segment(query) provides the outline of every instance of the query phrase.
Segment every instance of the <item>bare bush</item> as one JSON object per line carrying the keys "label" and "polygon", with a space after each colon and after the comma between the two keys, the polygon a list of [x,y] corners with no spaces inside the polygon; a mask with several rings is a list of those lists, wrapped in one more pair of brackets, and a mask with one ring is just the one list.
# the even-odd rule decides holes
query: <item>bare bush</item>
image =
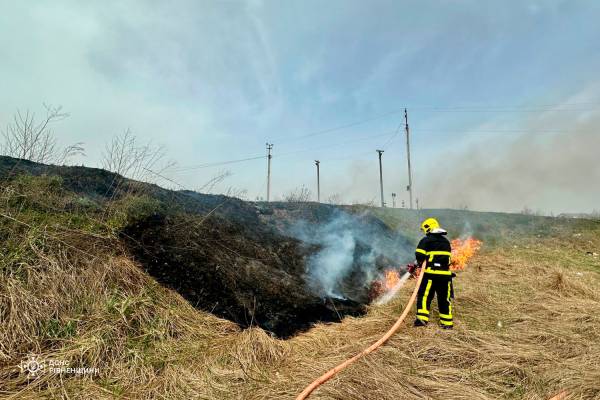
{"label": "bare bush", "polygon": [[311,192],[306,186],[302,185],[288,193],[283,196],[284,201],[288,202],[297,203],[306,202],[310,201],[311,196]]}
{"label": "bare bush", "polygon": [[202,193],[211,193],[218,184],[222,182],[233,174],[227,170],[223,170],[218,173],[201,186],[195,191]]}
{"label": "bare bush", "polygon": [[114,137],[111,142],[107,144],[102,156],[102,167],[105,169],[126,177],[137,180],[148,180],[150,175],[159,176],[177,164],[173,161],[167,161],[165,148],[161,145],[155,145],[150,142],[143,144],[139,144],[136,138],[129,128],[122,134]]}
{"label": "bare bush", "polygon": [[521,211],[519,212],[523,215],[534,215],[534,213],[533,209],[532,209],[526,205],[525,205]]}
{"label": "bare bush", "polygon": [[335,193],[331,195],[326,199],[326,203],[334,205],[339,205],[343,204],[343,200],[341,195],[339,193]]}
{"label": "bare bush", "polygon": [[367,207],[377,207],[377,205],[374,198],[367,201],[359,200],[354,200],[352,203],[352,205]]}
{"label": "bare bush", "polygon": [[70,115],[62,111],[62,106],[54,107],[44,104],[46,115],[41,121],[36,120],[35,113],[28,110],[24,113],[18,111],[14,114],[12,122],[8,124],[2,133],[4,141],[0,148],[3,155],[32,161],[42,163],[51,163],[62,164],[72,157],[78,155],[84,155],[83,143],[80,142],[66,147],[62,149],[58,147],[57,141],[51,128],[51,125],[68,117]]}
{"label": "bare bush", "polygon": [[226,191],[223,193],[225,196],[237,198],[243,200],[247,200],[247,196],[248,190],[246,189],[236,188],[232,187],[228,187]]}
{"label": "bare bush", "polygon": [[525,205],[521,211],[519,212],[523,215],[534,216],[543,216],[544,214],[544,212],[543,211],[539,209],[535,210]]}

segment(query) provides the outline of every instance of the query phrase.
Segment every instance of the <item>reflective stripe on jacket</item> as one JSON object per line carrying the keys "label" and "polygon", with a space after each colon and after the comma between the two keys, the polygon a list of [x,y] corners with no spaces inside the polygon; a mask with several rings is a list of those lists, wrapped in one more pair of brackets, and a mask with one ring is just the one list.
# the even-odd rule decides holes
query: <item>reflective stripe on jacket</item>
{"label": "reflective stripe on jacket", "polygon": [[424,261],[427,261],[426,265],[425,272],[437,275],[451,275],[451,271],[449,271],[449,267],[451,260],[451,245],[444,233],[428,233],[419,243],[416,248],[415,255],[418,265],[422,265]]}

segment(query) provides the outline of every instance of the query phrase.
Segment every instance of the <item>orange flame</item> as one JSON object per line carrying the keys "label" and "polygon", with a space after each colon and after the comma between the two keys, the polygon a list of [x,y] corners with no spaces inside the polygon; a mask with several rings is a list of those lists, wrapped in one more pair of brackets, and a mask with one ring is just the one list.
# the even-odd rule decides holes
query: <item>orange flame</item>
{"label": "orange flame", "polygon": [[400,277],[398,272],[390,269],[385,271],[385,284],[384,289],[386,290],[390,290],[396,286],[400,280]]}
{"label": "orange flame", "polygon": [[385,293],[393,289],[400,281],[400,275],[398,271],[394,269],[387,269],[384,273],[384,275],[381,279],[373,281],[371,284],[371,289],[369,295],[369,299],[373,300],[381,296]]}
{"label": "orange flame", "polygon": [[459,270],[464,270],[468,262],[473,255],[475,255],[482,245],[481,241],[471,237],[464,239],[456,239],[452,240],[451,244],[452,248],[452,253],[450,269],[454,271]]}
{"label": "orange flame", "polygon": [[[451,241],[452,251],[450,270],[454,271],[459,270],[464,270],[470,259],[475,255],[482,245],[482,241],[476,239],[471,237],[464,239],[455,239]],[[398,269],[386,269],[382,278],[372,282],[369,296],[371,300],[376,299],[386,293],[389,292],[396,287],[400,281],[401,277]]]}

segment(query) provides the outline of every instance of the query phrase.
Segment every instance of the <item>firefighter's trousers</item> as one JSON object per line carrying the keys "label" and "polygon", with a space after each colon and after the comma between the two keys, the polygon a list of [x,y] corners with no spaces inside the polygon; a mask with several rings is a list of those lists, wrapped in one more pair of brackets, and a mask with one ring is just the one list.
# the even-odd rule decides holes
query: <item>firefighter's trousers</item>
{"label": "firefighter's trousers", "polygon": [[431,302],[437,293],[438,314],[440,324],[449,327],[453,326],[452,304],[452,300],[454,296],[452,278],[451,276],[443,276],[425,273],[420,287],[418,292],[417,301],[417,319],[426,325],[430,320]]}

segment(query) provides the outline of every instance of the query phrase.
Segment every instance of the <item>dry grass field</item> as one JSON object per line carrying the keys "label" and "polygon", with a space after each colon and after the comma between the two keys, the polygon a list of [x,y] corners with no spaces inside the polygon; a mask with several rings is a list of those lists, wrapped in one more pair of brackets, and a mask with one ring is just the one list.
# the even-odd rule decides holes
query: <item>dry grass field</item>
{"label": "dry grass field", "polygon": [[[396,321],[415,283],[411,280],[389,304],[371,307],[365,317],[345,319],[342,323],[322,324],[289,340],[275,339],[257,327],[241,331],[235,324],[197,310],[175,292],[160,286],[114,246],[110,225],[94,225],[92,220],[66,220],[15,210],[11,193],[4,191],[2,211],[2,231],[5,241],[0,279],[0,396],[15,399],[54,398],[77,399],[272,399],[293,398],[313,379],[378,339]],[[456,280],[455,330],[443,331],[434,325],[417,329],[411,327],[413,312],[398,333],[378,351],[364,358],[315,391],[311,399],[545,399],[562,389],[568,389],[571,399],[600,399],[600,259],[592,254],[600,249],[600,224],[584,221],[566,224],[558,220],[549,235],[509,237],[483,248]],[[97,374],[70,375],[46,372],[32,379],[17,368],[27,354],[34,354],[41,360],[62,360],[72,366],[98,368]]]}

